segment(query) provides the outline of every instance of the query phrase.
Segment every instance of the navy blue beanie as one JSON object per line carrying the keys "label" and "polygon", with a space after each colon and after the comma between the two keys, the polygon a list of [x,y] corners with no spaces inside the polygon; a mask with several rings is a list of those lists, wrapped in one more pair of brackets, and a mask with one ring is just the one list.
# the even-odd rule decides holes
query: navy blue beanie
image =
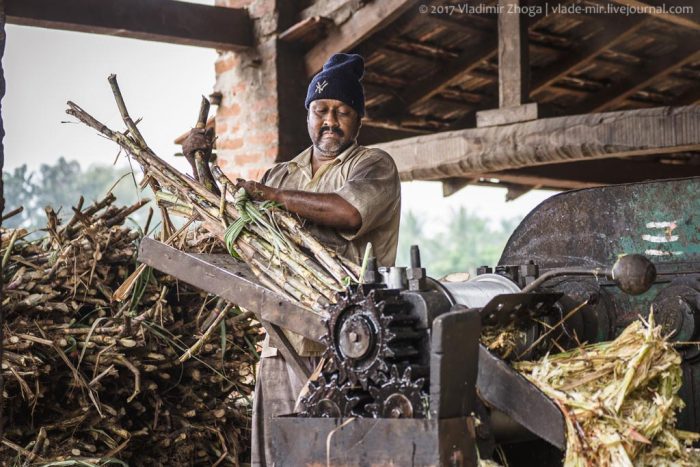
{"label": "navy blue beanie", "polygon": [[305,102],[306,109],[308,109],[311,102],[318,99],[332,99],[341,101],[355,109],[361,117],[365,115],[365,101],[363,88],[360,80],[364,73],[364,60],[360,55],[339,53],[332,55],[324,65],[322,70],[314,77],[309,85]]}

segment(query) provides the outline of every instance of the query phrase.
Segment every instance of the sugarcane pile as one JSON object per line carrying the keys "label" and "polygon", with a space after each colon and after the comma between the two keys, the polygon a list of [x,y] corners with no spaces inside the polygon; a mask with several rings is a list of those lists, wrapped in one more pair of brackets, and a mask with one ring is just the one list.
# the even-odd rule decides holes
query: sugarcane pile
{"label": "sugarcane pile", "polygon": [[567,427],[567,448],[564,462],[566,467],[601,466],[700,466],[700,454],[688,445],[700,439],[700,435],[675,429],[677,411],[684,405],[678,394],[682,381],[681,356],[662,335],[660,326],[655,326],[652,313],[648,322],[635,321],[614,341],[586,346],[564,353],[549,355],[536,362],[519,362],[514,364],[515,368],[547,395],[561,408]]}
{"label": "sugarcane pile", "polygon": [[[111,195],[85,208],[81,199],[68,221],[62,224],[56,212],[47,208],[46,238],[26,240],[26,230],[2,231],[4,290],[2,305],[5,315],[2,373],[4,380],[3,437],[0,441],[0,465],[28,465],[65,461],[59,465],[86,465],[112,462],[133,465],[237,465],[248,444],[249,414],[259,328],[247,318],[251,315],[147,268],[138,267],[135,260],[141,231],[124,226],[125,217],[145,204],[146,200],[121,208],[114,205],[115,197]],[[197,252],[218,247],[219,242],[203,231],[183,228],[166,239],[184,249]]]}
{"label": "sugarcane pile", "polygon": [[[134,160],[141,166],[144,174],[144,186],[149,184],[155,193],[167,227],[170,213],[187,218],[189,222],[199,222],[201,226],[224,243],[231,254],[245,261],[261,283],[277,293],[318,313],[323,313],[328,304],[335,302],[337,294],[345,289],[350,282],[357,282],[360,275],[360,267],[319,243],[316,239],[304,230],[298,219],[269,202],[255,202],[249,199],[245,191],[236,187],[216,165],[209,167],[202,154],[197,154],[193,166],[193,178],[181,173],[156,155],[149,147],[128,112],[114,74],[109,79],[117,106],[128,131],[123,133],[111,130],[74,103],[68,102],[68,113],[115,142]],[[204,99],[197,126],[203,127],[208,113],[208,102]]]}

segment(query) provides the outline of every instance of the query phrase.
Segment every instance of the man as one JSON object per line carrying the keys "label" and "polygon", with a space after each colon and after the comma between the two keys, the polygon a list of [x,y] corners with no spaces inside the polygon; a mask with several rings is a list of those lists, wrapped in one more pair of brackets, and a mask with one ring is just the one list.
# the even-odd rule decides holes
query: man
{"label": "man", "polygon": [[[304,220],[305,227],[323,244],[358,263],[362,257],[367,243],[371,242],[379,266],[392,266],[395,260],[400,216],[400,180],[393,159],[384,151],[359,146],[356,141],[364,114],[364,93],[360,80],[364,72],[364,63],[360,55],[334,54],[312,80],[308,88],[306,100],[308,130],[312,145],[290,161],[276,165],[266,172],[261,182],[240,180],[236,183],[256,199],[275,201]],[[274,349],[265,344],[258,374],[254,404],[252,464],[257,465],[271,464],[268,420],[273,416],[292,413],[296,399],[304,384],[284,362]],[[194,130],[183,146],[184,153],[189,156],[197,149],[210,149],[205,132]],[[310,357],[320,354],[302,346],[300,355]],[[316,360],[306,358],[310,369]]]}

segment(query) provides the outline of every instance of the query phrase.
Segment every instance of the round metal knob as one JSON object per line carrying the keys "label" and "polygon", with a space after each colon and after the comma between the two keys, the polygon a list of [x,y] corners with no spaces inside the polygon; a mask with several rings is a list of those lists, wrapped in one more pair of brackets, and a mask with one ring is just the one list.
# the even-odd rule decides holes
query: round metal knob
{"label": "round metal knob", "polygon": [[616,282],[622,291],[631,295],[638,295],[647,291],[653,284],[656,278],[656,269],[653,263],[643,255],[637,254],[631,254],[620,257],[614,265],[612,269],[612,277]]}

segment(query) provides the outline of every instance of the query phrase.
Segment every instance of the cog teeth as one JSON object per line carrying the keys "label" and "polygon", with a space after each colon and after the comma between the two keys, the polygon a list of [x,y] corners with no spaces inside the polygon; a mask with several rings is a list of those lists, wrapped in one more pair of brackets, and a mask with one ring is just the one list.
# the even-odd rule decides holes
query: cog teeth
{"label": "cog teeth", "polygon": [[379,412],[379,404],[375,403],[365,404],[365,412],[366,410],[368,414],[369,413],[372,418],[378,418]]}
{"label": "cog teeth", "polygon": [[398,369],[396,365],[392,365],[390,369],[390,373],[392,380],[398,380],[399,378],[399,373]]}
{"label": "cog teeth", "polygon": [[404,371],[402,377],[403,380],[410,383],[412,370],[410,366],[407,366]]}
{"label": "cog teeth", "polygon": [[411,383],[418,389],[422,389],[425,383],[425,378],[420,378]]}
{"label": "cog teeth", "polygon": [[368,389],[368,381],[366,377],[361,377],[359,381],[360,384],[363,390],[367,391]]}

